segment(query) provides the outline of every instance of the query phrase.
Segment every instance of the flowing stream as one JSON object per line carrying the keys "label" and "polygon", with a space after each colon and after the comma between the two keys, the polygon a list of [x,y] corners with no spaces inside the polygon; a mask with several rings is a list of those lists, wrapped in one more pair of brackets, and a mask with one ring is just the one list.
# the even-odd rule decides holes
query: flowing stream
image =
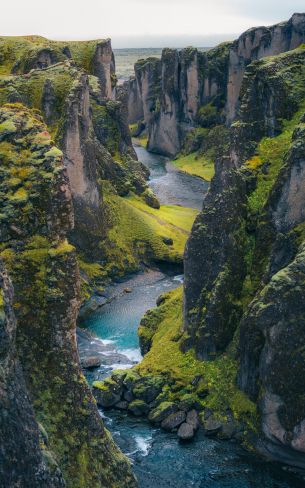
{"label": "flowing stream", "polygon": [[[122,411],[110,410],[101,413],[106,425],[123,452],[130,457],[141,488],[186,488],[190,487],[203,488],[299,488],[304,487],[304,480],[297,478],[277,464],[266,463],[242,450],[235,441],[221,441],[205,437],[200,431],[191,444],[180,444],[176,434],[169,434],[153,427],[145,420],[132,417]],[[145,311],[154,306],[159,295],[180,285],[184,276],[172,272],[149,270],[129,277],[126,281],[113,285],[109,292],[111,301],[91,314],[85,321],[86,327],[107,344],[113,344],[117,350],[129,359],[127,365],[123,362],[105,365],[87,375],[88,380],[101,379],[109,375],[113,369],[130,367],[132,362],[138,362],[141,358],[137,335],[138,324]],[[138,157],[151,171],[150,185],[163,204],[176,204],[200,209],[204,194],[209,186],[202,180],[178,172],[171,163],[164,158],[148,153],[144,148],[136,146]]]}

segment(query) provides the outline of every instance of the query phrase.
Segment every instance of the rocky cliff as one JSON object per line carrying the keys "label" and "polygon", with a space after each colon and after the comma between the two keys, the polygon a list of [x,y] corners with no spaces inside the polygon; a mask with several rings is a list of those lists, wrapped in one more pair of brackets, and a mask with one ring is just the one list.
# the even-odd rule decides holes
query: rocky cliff
{"label": "rocky cliff", "polygon": [[49,488],[66,486],[61,473],[55,461],[52,467],[48,468],[47,456],[48,452],[44,443],[44,449],[41,448],[42,436],[42,426],[40,426],[41,434],[29,397],[16,350],[16,321],[13,310],[13,287],[1,260],[0,269],[1,303],[0,314],[1,354],[1,374],[0,379],[1,391],[0,414],[0,425],[1,439],[6,441],[1,443],[1,452],[2,460],[0,468],[0,478],[2,486],[28,486],[39,487],[43,485]]}
{"label": "rocky cliff", "polygon": [[[1,382],[4,390],[1,423],[2,438],[7,440],[0,446],[8,462],[0,468],[0,484],[7,486],[41,486],[42,479],[46,486],[101,487],[136,486],[129,463],[113,443],[101,420],[90,392],[80,370],[76,347],[75,324],[81,304],[96,290],[100,292],[109,280],[155,261],[182,263],[184,245],[196,212],[189,210],[177,227],[175,219],[181,208],[159,211],[160,204],[146,183],[150,172],[137,160],[132,144],[128,124],[128,95],[124,87],[115,87],[114,62],[109,41],[60,43],[34,36],[29,38],[0,38],[0,145],[1,179],[0,251],[4,264],[3,278],[5,308],[1,316],[3,341]],[[11,407],[9,421],[6,415],[13,399],[17,407]],[[13,460],[21,460],[17,469],[13,470]],[[15,444],[20,429],[20,445]],[[23,449],[28,449],[28,456],[22,454]]]}
{"label": "rocky cliff", "polygon": [[[86,43],[54,43],[38,37],[25,38],[1,38],[0,103],[1,214],[0,220],[1,245],[1,288],[1,389],[1,452],[6,461],[0,465],[0,486],[92,486],[97,487],[132,486],[136,484],[127,460],[116,447],[104,427],[89,389],[79,367],[75,329],[82,298],[78,261],[86,272],[97,258],[102,263],[106,258],[98,244],[105,239],[111,226],[110,215],[103,200],[102,180],[113,180],[112,194],[126,193],[134,189],[139,195],[145,191],[147,173],[137,161],[131,144],[126,115],[126,100],[119,93],[117,101],[113,100],[115,83],[114,64],[110,41],[94,41]],[[99,265],[93,264],[99,275],[108,276]]]}
{"label": "rocky cliff", "polygon": [[1,198],[1,256],[10,277],[2,270],[2,329],[2,388],[1,430],[4,435],[1,448],[6,456],[6,465],[1,464],[1,484],[8,486],[68,486],[135,486],[127,461],[115,446],[104,428],[89,389],[80,369],[77,352],[75,330],[80,301],[80,282],[75,250],[67,241],[67,236],[74,224],[71,192],[62,152],[55,146],[47,129],[39,115],[20,104],[4,105],[0,111]]}
{"label": "rocky cliff", "polygon": [[[240,105],[240,90],[246,67],[254,60],[288,51],[297,47],[305,41],[305,14],[294,14],[290,20],[270,27],[253,28],[243,34],[234,43],[226,43],[205,52],[192,48],[177,50],[164,49],[161,60],[149,59],[138,62],[135,66],[135,78],[128,82],[130,122],[142,121],[142,126],[148,132],[148,149],[169,156],[175,156],[181,151],[190,152],[199,148],[207,134],[193,129],[208,128],[221,124],[230,125],[237,116]],[[202,139],[190,149],[187,142],[189,136]],[[206,146],[212,146],[210,142],[202,145],[202,151],[207,152]]]}
{"label": "rocky cliff", "polygon": [[305,409],[302,379],[305,373],[304,342],[304,240],[305,236],[304,191],[305,52],[304,45],[296,49],[254,61],[246,67],[240,91],[239,117],[227,130],[228,141],[217,158],[214,177],[200,213],[196,219],[185,249],[185,278],[183,288],[160,296],[155,309],[147,312],[140,323],[139,334],[141,348],[144,358],[140,364],[128,372],[115,372],[110,380],[94,383],[94,394],[99,404],[109,408],[123,401],[130,414],[147,417],[152,423],[168,431],[176,432],[181,440],[189,440],[194,436],[200,421],[207,436],[215,435],[223,439],[237,438],[248,449],[254,449],[269,458],[305,469],[305,442],[304,437]]}
{"label": "rocky cliff", "polygon": [[302,329],[304,311],[301,304],[304,291],[302,284],[303,269],[304,183],[304,97],[305,93],[304,48],[250,64],[246,70],[241,90],[240,118],[231,128],[231,156],[217,165],[216,174],[200,215],[196,221],[186,249],[185,262],[185,313],[184,326],[187,333],[183,348],[195,347],[197,358],[212,360],[225,352],[237,341],[238,345],[236,354],[239,360],[239,386],[259,405],[264,436],[259,447],[275,458],[304,468],[305,450],[303,427],[305,412],[300,385],[292,379],[304,375],[304,360],[301,344],[304,339]]}

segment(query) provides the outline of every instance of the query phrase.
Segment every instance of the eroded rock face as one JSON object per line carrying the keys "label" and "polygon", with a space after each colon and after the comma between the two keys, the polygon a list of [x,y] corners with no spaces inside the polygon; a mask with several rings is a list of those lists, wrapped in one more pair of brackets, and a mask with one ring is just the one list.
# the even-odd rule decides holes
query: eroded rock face
{"label": "eroded rock face", "polygon": [[199,358],[206,360],[233,350],[239,362],[239,387],[258,405],[262,419],[261,438],[255,446],[271,458],[304,468],[304,404],[302,380],[305,366],[302,345],[304,341],[304,200],[304,123],[303,106],[305,95],[304,48],[299,48],[293,51],[252,63],[247,67],[241,91],[240,120],[232,125],[230,157],[216,164],[216,173],[203,206],[203,210],[196,220],[186,248],[184,293],[185,329],[187,333],[183,348],[194,348]]}
{"label": "eroded rock face", "polygon": [[240,36],[240,38],[235,42],[230,50],[229,69],[227,95],[227,103],[226,107],[227,113],[227,121],[230,122],[235,119],[239,105],[239,96],[245,70],[248,64],[255,60],[268,56],[273,56],[294,49],[303,43],[305,39],[305,14],[294,14],[289,21],[274,25],[270,27],[262,27],[250,29]]}
{"label": "eroded rock face", "polygon": [[305,267],[305,250],[303,245],[293,261],[285,268],[276,273],[261,293],[257,296],[243,320],[241,326],[241,340],[240,349],[241,353],[240,384],[241,388],[254,398],[258,398],[260,386],[262,390],[261,408],[262,418],[262,428],[265,435],[264,448],[279,460],[302,467],[305,467],[305,440],[304,436],[305,410],[302,381],[305,371],[305,365],[302,345],[304,341],[304,305],[305,289],[304,285]]}
{"label": "eroded rock face", "polygon": [[[279,182],[272,201],[272,216],[274,224],[278,232],[284,232],[291,229],[305,220],[305,210],[304,206],[305,196],[305,189],[304,185],[305,175],[305,127],[304,125],[305,119],[303,115],[301,123],[294,132],[293,137],[293,142],[287,160],[287,164],[280,174]],[[284,182],[283,186],[280,182]]]}
{"label": "eroded rock face", "polygon": [[90,153],[90,137],[93,131],[90,113],[89,84],[87,75],[84,74],[76,81],[75,85],[69,94],[66,107],[66,111],[64,135],[64,144],[65,164],[67,168],[71,189],[76,200],[80,198],[90,205],[98,208],[100,201],[99,192],[97,186],[96,161],[96,157]]}
{"label": "eroded rock face", "polygon": [[114,98],[116,81],[115,72],[115,62],[110,39],[90,41],[68,42],[52,41],[42,37],[34,36],[16,37],[16,44],[13,43],[14,37],[9,40],[5,37],[0,37],[0,59],[8,64],[8,73],[19,74],[29,73],[31,70],[40,69],[44,69],[61,62],[69,60],[80,68],[85,70],[88,73],[98,77],[102,96],[109,99]]}
{"label": "eroded rock face", "polygon": [[1,338],[0,361],[0,392],[0,422],[1,444],[0,481],[2,486],[31,486],[35,487],[46,486],[47,488],[64,487],[65,483],[59,468],[54,461],[52,472],[48,467],[46,461],[48,453],[47,446],[40,442],[39,429],[27,391],[22,372],[17,355],[15,343],[16,337],[16,319],[12,308],[13,302],[13,290],[11,282],[1,260],[0,265],[0,294],[2,303],[0,307],[0,334]]}
{"label": "eroded rock face", "polygon": [[185,312],[185,329],[191,337],[190,344],[195,347],[198,357],[202,359],[211,359],[219,352],[224,350],[231,340],[238,323],[241,313],[241,309],[232,297],[238,299],[245,274],[244,249],[244,242],[240,229],[246,216],[245,209],[247,190],[247,184],[243,177],[233,170],[216,176],[212,182],[210,190],[204,202],[203,210],[196,219],[185,252],[184,308]]}
{"label": "eroded rock face", "polygon": [[115,61],[114,56],[111,45],[111,41],[112,40],[108,39],[104,41],[98,41],[93,58],[93,74],[99,78],[102,92],[102,96],[109,99],[113,98],[114,94],[115,81]]}
{"label": "eroded rock face", "polygon": [[149,137],[148,149],[169,156],[176,155],[181,148],[185,135],[195,125],[199,107],[212,101],[221,112],[224,105],[226,87],[228,54],[229,44],[224,44],[206,53],[201,52],[194,48],[187,48],[180,51],[173,49],[163,49],[161,61],[153,57],[135,64],[135,79],[127,83],[129,91],[129,116],[132,123],[143,119]]}
{"label": "eroded rock face", "polygon": [[[33,458],[33,466],[27,466],[29,479],[41,463],[41,476],[45,474],[47,486],[52,486],[37,447],[37,419],[42,425],[42,430],[48,438],[47,450],[53,453],[67,486],[75,486],[85,480],[88,485],[94,484],[106,488],[117,485],[134,487],[135,483],[127,461],[114,444],[105,430],[89,388],[81,372],[76,345],[76,322],[80,301],[80,283],[75,251],[66,238],[73,225],[72,199],[62,153],[54,144],[48,131],[39,116],[22,105],[10,105],[0,108],[0,148],[3,177],[1,181],[1,208],[4,216],[1,220],[0,231],[2,246],[1,255],[9,272],[15,293],[13,303],[17,322],[15,363],[11,376],[16,373],[16,380],[21,382],[16,387],[16,401],[23,388],[22,376],[18,371],[17,357],[20,362],[25,380],[26,395],[23,399],[25,410],[17,414],[29,424],[28,451],[24,463]],[[8,332],[13,335],[13,318],[9,315]],[[15,459],[10,458],[6,470],[15,466]],[[10,360],[11,354],[6,346],[2,354]],[[26,404],[29,396],[32,405]],[[16,467],[16,472],[25,483]],[[82,458],[89,461],[82,464]]]}
{"label": "eroded rock face", "polygon": [[[163,49],[161,61],[156,59],[148,59],[135,64],[135,78],[127,83],[129,91],[129,113],[131,122],[143,121],[148,134],[148,150],[174,157],[184,146],[184,142],[189,130],[197,126],[199,121],[202,127],[208,127],[210,123],[209,116],[211,109],[216,112],[213,123],[230,125],[236,118],[241,107],[239,98],[245,98],[241,91],[246,69],[252,62],[268,56],[272,56],[292,50],[305,42],[305,14],[294,14],[290,20],[270,27],[261,27],[248,30],[233,43],[225,43],[203,53],[193,48],[179,50]],[[265,98],[270,105],[269,109],[274,111],[273,101],[281,98],[271,95]],[[269,125],[269,129],[276,132],[277,128],[272,126],[272,120],[267,120],[269,111],[265,110],[265,123]],[[258,95],[265,89],[258,80]],[[289,107],[289,101],[282,96],[282,101]],[[263,108],[258,104],[256,108],[258,114]],[[278,89],[285,91],[278,79],[279,84]]]}

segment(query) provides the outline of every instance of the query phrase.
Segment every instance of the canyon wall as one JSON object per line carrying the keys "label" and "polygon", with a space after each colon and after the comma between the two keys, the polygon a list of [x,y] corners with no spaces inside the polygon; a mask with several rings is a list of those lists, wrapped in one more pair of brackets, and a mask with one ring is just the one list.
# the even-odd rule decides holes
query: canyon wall
{"label": "canyon wall", "polygon": [[27,38],[1,38],[0,115],[1,207],[0,227],[1,279],[1,386],[2,390],[0,424],[2,442],[1,451],[6,460],[0,467],[0,484],[4,486],[99,487],[136,486],[129,463],[113,442],[109,433],[105,430],[94,400],[79,365],[76,341],[76,322],[81,302],[81,284],[78,262],[85,253],[93,262],[95,253],[102,259],[98,244],[106,236],[108,227],[100,179],[112,178],[108,168],[122,167],[118,184],[122,192],[124,187],[133,188],[131,181],[133,176],[140,194],[146,187],[147,173],[135,159],[127,124],[125,101],[115,101],[105,96],[114,97],[113,57],[109,41],[95,41],[86,45],[74,43],[64,46],[35,37]]}
{"label": "canyon wall", "polygon": [[272,458],[300,467],[305,467],[304,416],[305,408],[301,386],[296,379],[304,375],[305,362],[301,344],[304,340],[304,222],[304,173],[305,155],[304,138],[305,66],[305,51],[303,47],[283,54],[253,62],[246,69],[241,88],[240,118],[232,125],[230,154],[216,165],[216,173],[200,213],[195,222],[185,253],[184,313],[185,338],[182,349],[194,348],[199,359],[213,361],[237,345],[235,354],[239,364],[238,385],[259,407],[262,435],[256,447]]}
{"label": "canyon wall", "polygon": [[[294,14],[290,20],[270,27],[261,27],[248,30],[232,43],[226,43],[205,52],[192,48],[177,50],[163,49],[161,62],[156,59],[148,59],[135,65],[135,78],[127,82],[129,92],[130,122],[142,121],[148,135],[148,150],[174,157],[183,148],[185,140],[189,132],[195,127],[208,127],[216,123],[230,125],[236,118],[240,105],[240,91],[245,69],[252,61],[291,50],[305,42],[305,14]],[[158,76],[148,76],[155,71],[157,65]]]}

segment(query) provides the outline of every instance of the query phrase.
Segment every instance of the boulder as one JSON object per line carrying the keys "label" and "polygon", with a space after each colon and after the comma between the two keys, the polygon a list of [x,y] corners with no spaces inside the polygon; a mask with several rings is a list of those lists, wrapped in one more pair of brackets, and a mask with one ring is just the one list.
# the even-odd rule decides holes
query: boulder
{"label": "boulder", "polygon": [[218,437],[225,440],[229,440],[233,437],[234,437],[237,432],[241,429],[241,427],[237,425],[234,421],[230,420],[223,424],[221,430],[218,435]]}
{"label": "boulder", "polygon": [[160,203],[158,199],[151,189],[149,188],[145,190],[144,194],[143,192],[144,199],[146,204],[152,208],[157,209],[161,208],[160,207]]}
{"label": "boulder", "polygon": [[211,415],[204,423],[205,433],[206,436],[212,436],[217,434],[222,428],[222,423]]}
{"label": "boulder", "polygon": [[186,419],[186,423],[190,424],[194,429],[195,430],[197,430],[199,427],[199,418],[197,413],[196,410],[193,409],[187,413]]}
{"label": "boulder", "polygon": [[121,398],[122,390],[119,385],[114,382],[110,380],[106,380],[105,382],[95,381],[92,386],[92,391],[98,405],[103,408],[111,408],[122,399]]}
{"label": "boulder", "polygon": [[178,409],[177,405],[172,402],[162,402],[160,405],[151,411],[148,417],[151,422],[157,424],[161,423],[164,419],[173,413],[177,412],[179,410]]}
{"label": "boulder", "polygon": [[161,392],[164,382],[163,378],[155,377],[149,378],[144,378],[135,384],[132,390],[133,394],[137,399],[141,399],[147,403],[153,402]]}
{"label": "boulder", "polygon": [[178,411],[178,412],[171,414],[167,417],[161,422],[161,426],[164,430],[171,431],[175,429],[185,421],[186,417],[186,415],[184,411]]}
{"label": "boulder", "polygon": [[181,424],[178,430],[177,434],[180,440],[185,441],[191,440],[194,437],[195,431],[192,425],[188,423],[185,422]]}
{"label": "boulder", "polygon": [[134,415],[137,416],[147,415],[150,409],[148,405],[144,401],[140,400],[135,400],[129,404],[128,407],[128,411]]}
{"label": "boulder", "polygon": [[130,390],[128,390],[124,392],[123,396],[124,400],[125,400],[129,403],[133,401],[134,400],[134,396]]}
{"label": "boulder", "polygon": [[127,410],[128,408],[128,402],[126,401],[119,401],[119,402],[115,404],[115,408],[119,410]]}
{"label": "boulder", "polygon": [[90,369],[99,367],[102,363],[101,357],[99,356],[88,356],[90,357],[85,357],[81,359],[81,364],[82,368],[86,369]]}

